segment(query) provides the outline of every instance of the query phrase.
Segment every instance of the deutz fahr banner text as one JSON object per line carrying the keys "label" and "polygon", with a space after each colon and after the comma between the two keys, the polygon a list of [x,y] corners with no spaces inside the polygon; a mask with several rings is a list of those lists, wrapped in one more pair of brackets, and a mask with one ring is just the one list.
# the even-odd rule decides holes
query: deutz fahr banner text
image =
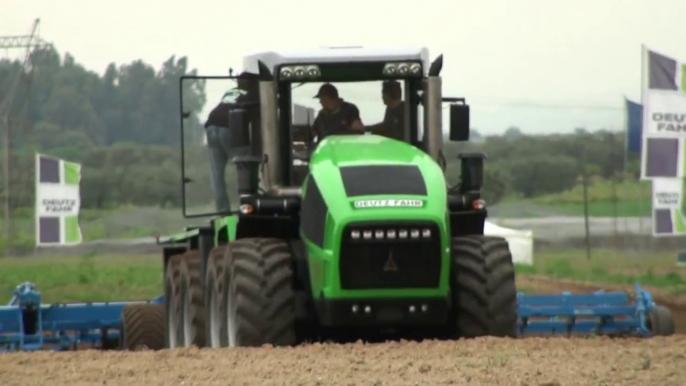
{"label": "deutz fahr banner text", "polygon": [[40,154],[36,154],[36,245],[70,245],[82,243],[82,235],[79,223],[81,166],[80,164],[70,162]]}

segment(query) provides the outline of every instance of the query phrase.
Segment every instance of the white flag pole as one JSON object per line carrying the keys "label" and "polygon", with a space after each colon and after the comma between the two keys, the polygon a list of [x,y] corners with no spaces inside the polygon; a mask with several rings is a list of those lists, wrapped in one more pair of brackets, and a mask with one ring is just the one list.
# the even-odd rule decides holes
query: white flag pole
{"label": "white flag pole", "polygon": [[36,248],[38,248],[40,243],[40,235],[39,210],[40,202],[39,204],[40,196],[39,192],[40,186],[40,153],[36,152],[35,157],[35,197],[34,220],[35,228],[34,232],[35,236]]}

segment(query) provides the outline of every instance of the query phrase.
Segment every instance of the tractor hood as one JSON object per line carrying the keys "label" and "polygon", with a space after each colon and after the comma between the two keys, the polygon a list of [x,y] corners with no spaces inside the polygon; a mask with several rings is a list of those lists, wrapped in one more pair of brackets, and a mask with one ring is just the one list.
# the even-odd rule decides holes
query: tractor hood
{"label": "tractor hood", "polygon": [[[345,225],[352,222],[408,220],[428,220],[443,224],[446,217],[446,185],[442,169],[430,156],[410,144],[377,135],[357,135],[353,136],[330,136],[320,143],[310,159],[310,174],[304,184],[301,218],[303,236],[322,248],[331,248]],[[334,236],[329,241],[324,235]]]}

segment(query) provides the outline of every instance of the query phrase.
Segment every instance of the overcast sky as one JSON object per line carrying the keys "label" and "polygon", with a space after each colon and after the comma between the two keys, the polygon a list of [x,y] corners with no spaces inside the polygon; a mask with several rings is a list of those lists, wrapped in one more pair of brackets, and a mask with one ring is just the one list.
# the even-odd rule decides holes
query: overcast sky
{"label": "overcast sky", "polygon": [[[298,0],[285,1],[213,0],[176,1],[170,0],[121,0],[114,2],[75,0],[3,0],[0,15],[0,35],[28,34],[34,18],[41,18],[40,36],[55,44],[61,53],[68,52],[89,69],[102,73],[110,61],[119,64],[141,59],[157,67],[172,55],[188,56],[191,64],[203,74],[224,75],[230,65],[239,70],[243,55],[262,50],[303,49],[337,45],[406,46],[411,45],[428,46],[432,57],[444,53],[444,90],[452,96],[466,96],[471,103],[474,127],[485,133],[500,133],[513,124],[527,132],[560,132],[583,126],[593,129],[604,127],[619,130],[623,128],[622,96],[640,99],[641,44],[686,62],[686,34],[683,30],[686,0],[445,0],[397,1],[363,0],[330,1]],[[525,106],[521,103],[558,106],[549,108]]]}

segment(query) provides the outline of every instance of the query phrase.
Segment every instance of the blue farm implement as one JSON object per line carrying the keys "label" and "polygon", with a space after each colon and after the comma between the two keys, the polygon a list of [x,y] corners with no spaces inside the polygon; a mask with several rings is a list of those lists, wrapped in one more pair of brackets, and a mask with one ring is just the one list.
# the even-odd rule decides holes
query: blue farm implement
{"label": "blue farm implement", "polygon": [[164,348],[164,302],[162,296],[149,301],[46,304],[42,302],[40,293],[32,283],[23,283],[16,287],[14,295],[7,306],[0,306],[0,352],[7,351],[41,350],[46,349],[61,351],[87,346],[107,349],[120,348],[134,348],[141,345],[145,345],[151,348]]}
{"label": "blue farm implement", "polygon": [[655,304],[650,293],[642,289],[640,285],[635,284],[635,298],[633,303],[626,292],[607,292],[601,291],[588,294],[572,294],[568,292],[554,295],[540,294],[518,294],[518,331],[520,335],[579,334],[610,335],[630,335],[642,337],[648,337],[656,335],[672,335],[676,330],[671,312],[667,307]]}
{"label": "blue farm implement", "polygon": [[[165,319],[164,300],[163,296],[147,301],[89,303],[44,304],[41,300],[41,295],[32,283],[23,283],[17,287],[9,305],[0,307],[0,351],[21,351],[51,349],[60,351],[88,347],[106,349],[135,349],[141,345],[151,349],[161,349],[165,347]],[[657,335],[670,335],[674,333],[674,323],[669,308],[655,304],[650,293],[644,290],[637,284],[633,303],[626,292],[599,292],[587,294],[574,294],[566,293],[551,295],[518,294],[518,331],[521,338],[527,335],[569,335],[573,334],[626,335],[646,338]]]}

